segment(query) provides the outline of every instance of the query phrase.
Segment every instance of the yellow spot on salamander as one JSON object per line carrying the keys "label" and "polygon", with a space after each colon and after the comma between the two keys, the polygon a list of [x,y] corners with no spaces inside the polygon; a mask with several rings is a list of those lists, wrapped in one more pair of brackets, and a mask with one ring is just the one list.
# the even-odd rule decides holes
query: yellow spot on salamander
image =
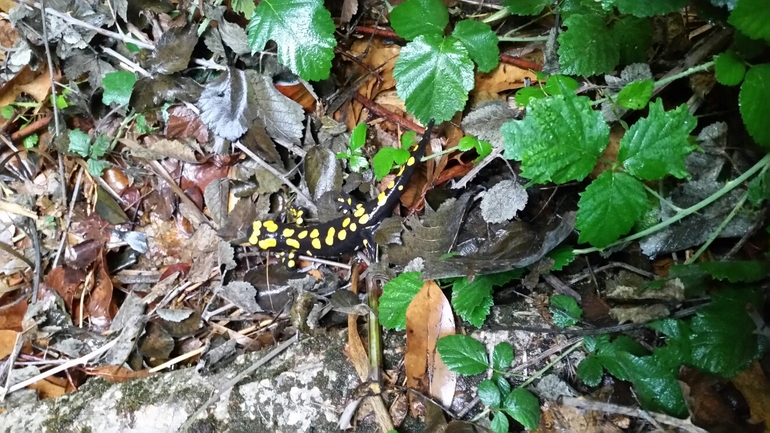
{"label": "yellow spot on salamander", "polygon": [[314,239],[319,237],[319,233],[318,229],[313,229],[310,233],[310,238],[312,238]]}
{"label": "yellow spot on salamander", "polygon": [[342,226],[343,228],[347,228],[351,221],[351,219],[349,218],[345,218],[342,222]]}
{"label": "yellow spot on salamander", "polygon": [[357,225],[355,223],[351,223],[349,227],[349,230],[352,231],[356,231],[357,229]]}
{"label": "yellow spot on salamander", "polygon": [[345,230],[340,230],[337,235],[339,240],[342,241],[344,241],[345,240],[347,235]]}
{"label": "yellow spot on salamander", "polygon": [[268,239],[263,239],[258,241],[258,246],[262,249],[267,249],[272,248],[277,246],[277,243],[276,239],[270,238]]}
{"label": "yellow spot on salamander", "polygon": [[407,166],[411,166],[415,164],[416,161],[415,158],[410,156],[406,163]]}
{"label": "yellow spot on salamander", "polygon": [[316,238],[315,240],[314,238],[311,242],[312,247],[318,250],[319,248],[320,250],[322,246],[320,240]]}
{"label": "yellow spot on salamander", "polygon": [[362,207],[358,207],[360,208],[357,208],[353,215],[357,218],[360,218],[365,213],[365,209]]}
{"label": "yellow spot on salamander", "polygon": [[295,229],[285,228],[282,233],[284,237],[288,238],[292,236],[295,232]]}
{"label": "yellow spot on salamander", "polygon": [[289,253],[288,256],[291,260],[292,259],[295,257],[295,252],[293,251]]}
{"label": "yellow spot on salamander", "polygon": [[261,224],[261,221],[254,221],[253,224],[253,230],[251,235],[249,239],[249,243],[253,245],[257,244],[259,240]]}
{"label": "yellow spot on salamander", "polygon": [[300,244],[296,239],[292,239],[290,238],[285,240],[286,245],[292,248],[300,248]]}
{"label": "yellow spot on salamander", "polygon": [[398,185],[397,189],[400,191],[403,191],[404,187],[403,185]]}
{"label": "yellow spot on salamander", "polygon": [[364,214],[366,215],[361,216],[358,221],[359,221],[359,224],[364,225],[366,225],[369,221],[369,216],[368,214]]}
{"label": "yellow spot on salamander", "polygon": [[308,233],[308,231],[307,230],[303,230],[299,232],[297,237],[299,238],[297,239],[303,239],[307,237]]}
{"label": "yellow spot on salamander", "polygon": [[364,240],[362,242],[365,247],[368,247],[369,243],[366,239],[362,239]]}
{"label": "yellow spot on salamander", "polygon": [[313,255],[312,251],[308,250],[306,251],[306,255],[307,255],[312,257]]}
{"label": "yellow spot on salamander", "polygon": [[325,237],[325,242],[328,246],[332,246],[334,242],[335,228],[333,227],[329,227],[326,238]]}
{"label": "yellow spot on salamander", "polygon": [[278,225],[273,221],[268,220],[263,223],[263,224],[267,232],[273,233],[277,231],[278,229]]}
{"label": "yellow spot on salamander", "polygon": [[401,166],[396,176],[399,177],[402,175],[405,169],[405,166]]}
{"label": "yellow spot on salamander", "polygon": [[383,191],[378,195],[377,204],[378,206],[382,206],[386,203],[387,197],[386,193]]}
{"label": "yellow spot on salamander", "polygon": [[387,186],[387,188],[388,190],[393,189],[395,185],[395,181],[393,180],[391,180]]}
{"label": "yellow spot on salamander", "polygon": [[295,261],[293,260],[289,260],[287,264],[288,267],[291,268],[295,267],[296,265]]}

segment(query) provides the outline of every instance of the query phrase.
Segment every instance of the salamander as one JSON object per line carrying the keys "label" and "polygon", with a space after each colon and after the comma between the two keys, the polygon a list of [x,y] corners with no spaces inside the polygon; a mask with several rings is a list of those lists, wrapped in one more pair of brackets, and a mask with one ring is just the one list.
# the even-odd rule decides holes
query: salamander
{"label": "salamander", "polygon": [[258,220],[253,222],[248,240],[249,244],[258,246],[261,250],[272,251],[283,253],[284,262],[290,267],[294,267],[296,263],[295,259],[297,255],[335,257],[364,248],[371,253],[374,247],[373,234],[384,218],[388,217],[399,200],[429,142],[434,121],[430,120],[420,141],[411,147],[409,159],[400,168],[396,176],[376,198],[366,203],[353,204],[350,199],[341,201],[348,204],[341,206],[344,215],[325,223],[305,227],[295,224],[284,224],[269,220]]}

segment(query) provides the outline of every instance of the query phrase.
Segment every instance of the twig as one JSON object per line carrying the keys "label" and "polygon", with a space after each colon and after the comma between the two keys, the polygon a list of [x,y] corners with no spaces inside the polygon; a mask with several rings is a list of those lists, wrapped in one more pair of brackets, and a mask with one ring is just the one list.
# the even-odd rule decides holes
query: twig
{"label": "twig", "polygon": [[40,240],[39,234],[37,230],[35,220],[31,218],[24,218],[28,231],[28,236],[30,237],[35,254],[35,263],[33,279],[33,289],[31,303],[34,304],[37,302],[38,298],[40,282],[42,271],[42,260]]}
{"label": "twig", "polygon": [[[73,192],[66,220],[65,221],[65,225],[62,232],[62,238],[54,260],[51,267],[55,268],[57,266],[66,241],[66,235],[70,225],[72,217],[74,213],[75,202],[81,185],[83,173],[82,167],[78,174],[75,187]],[[62,179],[63,184],[65,179]]]}
{"label": "twig", "polygon": [[684,420],[663,414],[650,412],[635,408],[607,403],[565,396],[560,396],[558,402],[560,405],[574,408],[579,410],[598,411],[608,413],[619,414],[639,418],[645,418],[648,416],[660,423],[671,426],[677,427],[689,432],[696,433],[708,433],[708,431],[692,424],[689,418]]}
{"label": "twig", "polygon": [[42,129],[48,126],[53,116],[49,115],[39,119],[34,122],[15,132],[11,136],[11,141],[17,141],[22,139],[37,132]]}
{"label": "twig", "polygon": [[54,138],[58,136],[61,130],[60,127],[58,112],[56,87],[52,56],[49,44],[47,30],[47,21],[44,17],[46,13],[46,0],[42,0],[42,3],[40,7],[41,11],[42,19],[43,40],[45,48],[48,65],[51,88],[53,101],[52,106],[54,114],[55,131]]}
{"label": "twig", "polygon": [[[119,339],[115,338],[100,348],[86,355],[69,361],[40,374],[16,384],[7,389],[9,393],[23,388],[60,372],[81,364],[85,365],[88,361],[105,353],[114,346],[116,345]],[[3,392],[6,388],[2,388]]]}
{"label": "twig", "polygon": [[755,222],[752,226],[744,235],[731,249],[723,258],[723,260],[727,260],[737,253],[756,232],[759,228],[763,227],[763,223],[768,211],[768,207],[763,207],[757,216]]}
{"label": "twig", "polygon": [[299,335],[297,332],[293,337],[277,346],[271,351],[252,365],[243,371],[214,391],[214,394],[189,417],[178,431],[183,432],[190,427],[197,417],[211,405],[217,402],[224,393],[232,388],[243,379],[267,363],[287,349],[292,345],[299,341]]}
{"label": "twig", "polygon": [[184,205],[189,208],[189,215],[185,215],[196,227],[202,223],[208,221],[207,217],[200,211],[197,206],[184,192],[177,184],[176,182],[158,161],[150,161],[150,166],[154,172],[164,179],[179,198]]}
{"label": "twig", "polygon": [[375,35],[384,38],[394,39],[396,40],[403,41],[403,38],[398,35],[395,31],[376,27],[356,26],[355,28],[355,32],[363,34],[371,35]]}
{"label": "twig", "polygon": [[[610,262],[609,264],[599,267],[593,270],[594,273],[596,273],[609,269],[620,267],[624,268],[630,271],[638,274],[648,278],[655,278],[655,274],[652,273],[633,266],[629,264],[621,262]],[[583,280],[591,277],[591,272],[587,271],[582,273],[567,280],[567,284],[571,285]]]}
{"label": "twig", "polygon": [[[61,19],[71,24],[82,27],[108,37],[120,40],[126,43],[131,43],[140,48],[154,50],[155,46],[152,44],[143,42],[128,36],[117,33],[97,27],[83,21],[77,19],[53,9],[45,9],[45,14],[51,15]],[[43,8],[40,3],[34,2],[30,0],[20,0],[21,3],[29,7],[32,6],[42,10]]]}
{"label": "twig", "polygon": [[112,49],[108,47],[101,46],[104,53],[109,55],[119,60],[125,67],[133,72],[138,72],[144,77],[148,78],[152,76],[149,72],[136,63],[127,58],[121,54]]}
{"label": "twig", "polygon": [[703,244],[691,257],[686,260],[684,264],[687,265],[694,263],[717,238],[719,235],[736,215],[739,210],[741,209],[748,198],[748,189],[742,196],[730,212]]}
{"label": "twig", "polygon": [[307,203],[305,203],[312,212],[317,212],[317,207],[313,201],[313,200],[287,179],[285,175],[281,173],[276,169],[265,162],[239,141],[233,142],[233,146],[244,152],[247,155],[259,165],[279,179],[293,191],[297,196],[302,198]]}
{"label": "twig", "polygon": [[372,113],[385,119],[406,129],[414,131],[419,135],[425,134],[425,128],[403,118],[373,102],[356,91],[353,96],[355,101],[360,103]]}
{"label": "twig", "polygon": [[499,54],[500,61],[504,63],[513,65],[523,69],[529,69],[537,71],[542,71],[542,65],[541,65],[509,55],[505,54]]}
{"label": "twig", "polygon": [[5,387],[0,388],[0,402],[4,401],[8,388],[9,388],[12,370],[20,351],[23,344],[22,336],[22,332],[16,333],[16,339],[11,353],[6,362],[7,368],[7,372],[4,373],[0,370],[0,378],[2,378],[5,373],[6,380]]}
{"label": "twig", "polygon": [[31,269],[35,270],[35,264],[25,256],[17,251],[13,247],[2,242],[0,242],[0,250],[4,251],[12,255],[26,263]]}

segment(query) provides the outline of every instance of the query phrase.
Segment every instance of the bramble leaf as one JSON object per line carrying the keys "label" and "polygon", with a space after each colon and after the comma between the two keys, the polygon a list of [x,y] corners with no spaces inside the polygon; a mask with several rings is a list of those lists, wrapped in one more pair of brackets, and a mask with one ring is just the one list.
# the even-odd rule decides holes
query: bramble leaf
{"label": "bramble leaf", "polygon": [[552,270],[556,271],[560,271],[567,265],[571,263],[576,257],[573,247],[566,245],[568,246],[560,246],[556,248],[546,255],[554,260],[554,264]]}
{"label": "bramble leaf", "polygon": [[647,207],[647,196],[643,185],[640,181],[625,173],[614,173],[608,170],[600,174],[586,189],[580,196],[577,215],[576,228],[580,231],[579,242],[587,242],[596,247],[602,248],[617,240],[620,236],[628,232],[633,226],[635,221],[643,214]]}
{"label": "bramble leaf", "polygon": [[497,35],[493,32],[488,24],[479,21],[469,20],[461,20],[456,26],[452,34],[455,37],[463,43],[471,58],[478,66],[479,71],[484,73],[489,72],[495,68],[499,62],[499,50],[498,45],[499,41]]}
{"label": "bramble leaf", "polygon": [[69,132],[68,136],[70,141],[68,150],[79,155],[85,159],[89,154],[91,143],[91,139],[89,135],[85,133],[78,129],[74,129]]}
{"label": "bramble leaf", "polygon": [[578,377],[587,385],[592,387],[597,385],[601,382],[603,370],[601,362],[595,356],[589,356],[581,361],[578,365],[577,372]]}
{"label": "bramble leaf", "polygon": [[561,295],[555,295],[550,299],[551,306],[549,310],[552,314],[554,324],[559,328],[563,328],[577,324],[579,319],[582,317],[582,310],[578,305],[575,299],[569,296]]}
{"label": "bramble leaf", "polygon": [[517,272],[506,272],[506,273],[478,276],[472,282],[465,278],[461,278],[454,281],[452,292],[451,302],[455,311],[462,319],[467,321],[477,327],[481,327],[489,313],[490,309],[493,304],[493,300],[491,295],[493,286],[498,286],[506,283],[517,276]]}
{"label": "bramble leaf", "polygon": [[539,401],[532,393],[525,389],[521,388],[517,388],[510,392],[503,402],[503,410],[510,416],[530,430],[535,430],[538,426],[540,418],[540,412]]}
{"label": "bramble leaf", "polygon": [[618,41],[614,38],[612,33],[606,26],[603,18],[595,15],[572,15],[563,22],[568,29],[558,37],[559,44],[558,55],[562,73],[568,75],[584,75],[588,76],[611,72],[619,62],[619,50]]}
{"label": "bramble leaf", "polygon": [[504,342],[500,342],[494,347],[491,358],[492,369],[503,371],[509,369],[514,359],[514,350],[510,343]]}
{"label": "bramble leaf", "polygon": [[717,81],[723,85],[734,86],[740,83],[743,79],[746,72],[746,66],[744,61],[733,51],[727,51],[716,56],[714,60],[714,67]]}
{"label": "bramble leaf", "polygon": [[728,18],[728,22],[741,32],[747,36],[754,39],[764,39],[770,41],[770,26],[767,24],[770,23],[770,3],[766,0],[739,0]]}
{"label": "bramble leaf", "polygon": [[421,35],[404,47],[401,51],[393,73],[399,98],[405,101],[407,110],[425,125],[432,117],[438,123],[448,120],[458,111],[463,109],[468,97],[468,93],[474,86],[474,66],[465,47],[458,39],[451,36],[444,38],[434,35]]}
{"label": "bramble leaf", "polygon": [[751,67],[747,72],[739,94],[739,104],[741,115],[749,133],[759,145],[770,147],[770,128],[767,127],[767,119],[770,118],[770,85],[770,64],[765,63]]}
{"label": "bramble leaf", "polygon": [[335,26],[330,13],[324,6],[322,0],[263,0],[256,8],[247,27],[248,43],[252,53],[263,50],[269,40],[274,40],[278,47],[278,60],[303,79],[315,81],[328,78],[335,47],[337,43],[334,37]]}
{"label": "bramble leaf", "polygon": [[510,428],[508,419],[505,414],[500,411],[494,411],[492,420],[490,424],[490,428],[496,433],[508,433]]}
{"label": "bramble leaf", "polygon": [[444,30],[449,21],[449,16],[447,8],[440,0],[407,0],[394,8],[390,14],[391,27],[400,36],[408,41],[410,41],[421,35],[432,35],[440,37],[444,36]]}
{"label": "bramble leaf", "polygon": [[665,111],[660,98],[654,102],[650,104],[648,117],[640,120],[633,125],[621,140],[618,161],[622,162],[627,171],[638,178],[645,180],[657,180],[669,174],[679,178],[688,177],[684,161],[686,157],[695,147],[688,141],[689,133],[693,130],[697,123],[694,117],[689,113],[687,105],[683,104],[674,110]]}
{"label": "bramble leaf", "polygon": [[420,272],[405,272],[390,281],[383,286],[383,293],[380,298],[379,313],[379,317],[382,324],[386,329],[403,330],[406,328],[405,316],[407,308],[413,299],[423,286],[423,281],[420,281]]}
{"label": "bramble leaf", "polygon": [[486,350],[483,344],[476,340],[466,335],[451,335],[439,339],[436,346],[442,360],[450,370],[456,373],[464,375],[474,375],[482,373],[488,369]]}
{"label": "bramble leaf", "polygon": [[502,397],[498,388],[496,384],[490,380],[487,379],[478,384],[478,396],[481,401],[487,406],[492,407],[497,407],[501,403]]}
{"label": "bramble leaf", "polygon": [[654,86],[654,82],[650,79],[639,81],[634,81],[623,87],[617,97],[618,104],[623,107],[634,110],[640,110],[646,106],[652,94]]}
{"label": "bramble leaf", "polygon": [[522,160],[522,176],[530,179],[536,183],[545,183],[551,181],[558,184],[583,179],[591,172],[598,158],[608,143],[609,129],[600,112],[592,110],[589,98],[576,96],[571,95],[556,95],[543,99],[531,100],[527,116],[522,120],[514,120],[504,124],[501,130],[504,140],[505,158]]}
{"label": "bramble leaf", "polygon": [[374,173],[377,179],[381,180],[384,176],[388,174],[395,164],[400,165],[404,164],[408,159],[410,155],[409,151],[404,149],[398,149],[391,147],[382,147],[372,159],[372,165]]}
{"label": "bramble leaf", "polygon": [[664,15],[669,13],[678,11],[688,4],[688,0],[646,0],[642,1],[634,0],[614,0],[613,2],[621,13],[633,15],[637,17],[650,17],[656,15]]}
{"label": "bramble leaf", "polygon": [[102,84],[104,88],[102,99],[103,104],[108,106],[113,102],[119,105],[128,104],[130,100],[134,85],[136,82],[136,77],[134,73],[126,71],[114,71],[106,74],[103,79]]}
{"label": "bramble leaf", "polygon": [[541,13],[545,7],[552,3],[552,0],[503,0],[502,4],[505,6],[512,15],[521,15],[525,16],[530,15],[537,15]]}

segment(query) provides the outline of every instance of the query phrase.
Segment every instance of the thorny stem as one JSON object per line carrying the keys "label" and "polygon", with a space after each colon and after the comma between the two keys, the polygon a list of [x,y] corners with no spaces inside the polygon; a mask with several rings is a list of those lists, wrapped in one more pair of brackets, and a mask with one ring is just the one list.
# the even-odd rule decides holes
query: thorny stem
{"label": "thorny stem", "polygon": [[710,196],[698,203],[688,208],[681,210],[671,217],[647,229],[621,239],[603,248],[598,248],[594,247],[582,249],[577,249],[573,250],[574,254],[586,254],[596,252],[632,241],[647,236],[673,224],[690,215],[697,212],[702,209],[711,204],[726,194],[761,170],[766,170],[770,160],[770,153],[763,157],[760,161],[739,177],[726,183],[722,188]]}
{"label": "thorny stem", "polygon": [[645,184],[644,183],[644,187],[647,191],[661,202],[676,212],[679,212],[683,209],[677,206],[667,199],[663,197],[654,190]]}
{"label": "thorny stem", "polygon": [[549,36],[536,36],[532,37],[498,37],[500,42],[532,42],[547,41]]}

